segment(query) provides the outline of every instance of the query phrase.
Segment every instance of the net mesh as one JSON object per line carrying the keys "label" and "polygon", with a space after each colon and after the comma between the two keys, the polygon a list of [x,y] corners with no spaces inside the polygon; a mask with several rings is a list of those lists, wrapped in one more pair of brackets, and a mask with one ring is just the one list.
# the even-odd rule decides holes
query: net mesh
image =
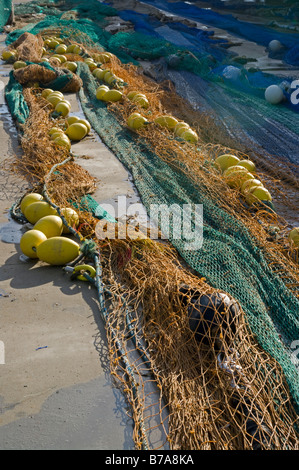
{"label": "net mesh", "polygon": [[0,31],[6,25],[11,16],[12,12],[12,0],[1,0],[0,3]]}
{"label": "net mesh", "polygon": [[[139,241],[134,243],[112,241],[101,248],[105,262],[104,279],[110,290],[108,325],[112,372],[121,383],[134,412],[136,448],[167,446],[172,449],[220,450],[297,448],[298,442],[293,426],[296,421],[296,413],[281,407],[287,395],[283,377],[276,362],[261,349],[249,328],[243,313],[233,301],[227,311],[218,298],[218,310],[214,308],[218,293],[205,282],[184,269],[172,249],[158,244]],[[114,332],[122,344],[138,385],[138,393],[132,394],[132,381],[128,380],[125,368],[118,353]],[[221,316],[221,324],[216,319],[213,326],[209,319],[210,313]],[[123,296],[126,303],[117,300]]]}
{"label": "net mesh", "polygon": [[[169,82],[159,85],[144,75],[134,64],[122,61],[127,50],[121,52],[122,60],[113,56],[107,66],[126,83],[123,92],[138,90],[145,93],[149,101],[149,108],[145,110],[124,97],[120,102],[108,104],[96,99],[96,90],[99,83],[82,60],[78,61],[77,75],[82,81],[79,96],[82,108],[93,128],[131,173],[142,200],[149,213],[152,204],[204,205],[203,246],[197,250],[185,249],[189,237],[177,239],[171,233],[170,244],[141,236],[122,240],[107,235],[103,241],[97,237],[98,221],[80,201],[93,193],[94,179],[72,160],[47,177],[51,168],[69,155],[67,150],[59,149],[49,140],[48,131],[53,124],[48,106],[40,95],[41,89],[28,85],[21,87],[12,77],[8,92],[20,113],[24,119],[22,139],[23,158],[14,162],[14,170],[38,188],[47,181],[49,195],[59,207],[73,202],[80,208],[80,233],[96,242],[102,256],[102,278],[105,290],[106,329],[110,350],[111,371],[130,402],[134,427],[134,440],[137,448],[206,449],[298,449],[297,411],[299,398],[298,373],[291,356],[290,344],[298,334],[298,313],[299,274],[297,261],[284,235],[285,222],[270,205],[247,207],[237,190],[229,188],[213,164],[215,157],[229,151],[246,159],[243,145],[236,149],[228,132],[211,114],[190,108],[175,92]],[[196,145],[176,139],[171,132],[153,123],[154,117],[171,113],[179,119],[186,118],[200,136]],[[261,171],[258,176],[272,187],[278,201],[284,193],[284,205],[291,204],[281,186],[294,189],[298,183],[295,175],[286,166],[281,180]],[[105,47],[88,34],[78,19],[74,33],[74,24],[69,25],[70,38],[76,37],[91,55]],[[49,21],[39,23],[30,31],[46,33],[55,30],[66,36],[67,28],[59,19]],[[127,118],[134,111],[142,112],[151,123],[145,128],[134,132],[127,127]],[[273,226],[278,227],[281,237],[274,237]]]}

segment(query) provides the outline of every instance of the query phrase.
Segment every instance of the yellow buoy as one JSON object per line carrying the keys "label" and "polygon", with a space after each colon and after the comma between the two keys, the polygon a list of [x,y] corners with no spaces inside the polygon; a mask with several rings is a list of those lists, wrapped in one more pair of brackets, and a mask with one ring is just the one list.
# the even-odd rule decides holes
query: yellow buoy
{"label": "yellow buoy", "polygon": [[27,63],[26,65],[26,62],[19,60],[15,62],[14,61],[13,67],[15,70],[18,69],[26,67]]}
{"label": "yellow buoy", "polygon": [[141,117],[143,116],[139,113],[135,112],[133,113],[129,116],[127,120],[127,124],[130,126],[131,121],[136,117]]}
{"label": "yellow buoy", "polygon": [[230,175],[231,173],[238,172],[242,172],[246,173],[248,172],[247,168],[243,167],[239,165],[233,165],[231,166],[223,172],[223,176],[226,177]]}
{"label": "yellow buoy", "polygon": [[42,232],[38,230],[34,229],[33,229],[26,232],[25,232],[20,241],[20,248],[23,254],[28,257],[34,259],[38,257],[37,254],[37,247],[42,243],[47,240],[47,239],[46,235]]}
{"label": "yellow buoy", "polygon": [[77,70],[77,63],[73,61],[67,61],[64,63],[64,67],[71,71],[71,72],[75,73]]}
{"label": "yellow buoy", "polygon": [[216,158],[215,161],[216,166],[223,172],[227,169],[232,166],[237,165],[240,160],[237,156],[229,154],[225,154]]}
{"label": "yellow buoy", "polygon": [[259,201],[272,201],[272,198],[270,193],[267,189],[262,186],[258,185],[260,186],[253,186],[246,194],[246,202],[251,205],[252,204]]}
{"label": "yellow buoy", "polygon": [[75,45],[72,52],[75,54],[79,55],[83,52],[81,47],[79,45]]}
{"label": "yellow buoy", "polygon": [[254,179],[249,179],[242,184],[241,191],[244,195],[245,194],[254,186],[263,186],[262,182],[260,180]]}
{"label": "yellow buoy", "polygon": [[174,132],[176,136],[180,136],[185,131],[190,129],[190,127],[187,123],[183,122],[178,122],[175,126],[174,128]]}
{"label": "yellow buoy", "polygon": [[175,128],[175,127],[178,123],[177,119],[174,118],[174,117],[167,115],[161,115],[163,116],[158,116],[154,121],[155,123],[167,128],[171,130]]}
{"label": "yellow buoy", "polygon": [[198,140],[198,136],[192,129],[188,129],[186,130],[180,134],[180,137],[184,140],[192,143],[196,143]]}
{"label": "yellow buoy", "polygon": [[148,124],[148,122],[146,118],[142,116],[137,116],[132,119],[129,118],[127,122],[127,123],[130,128],[136,130],[143,128]]}
{"label": "yellow buoy", "polygon": [[51,103],[54,108],[55,108],[57,104],[61,101],[62,101],[63,98],[60,96],[56,94],[52,94],[48,96],[46,97],[48,98],[46,98],[49,103]]}
{"label": "yellow buoy", "polygon": [[65,135],[63,131],[61,130],[62,131],[57,131],[51,134],[51,137],[50,135],[51,140],[55,141],[56,139],[56,138],[60,137],[64,137]]}
{"label": "yellow buoy", "polygon": [[79,244],[72,240],[68,238],[60,236],[61,237],[53,237],[46,240],[40,244],[37,248],[37,256],[40,260],[52,265],[64,265],[72,261],[79,256],[80,250]]}
{"label": "yellow buoy", "polygon": [[58,41],[54,39],[52,39],[48,44],[48,46],[50,49],[54,49],[60,44],[59,41]]}
{"label": "yellow buoy", "polygon": [[254,179],[254,175],[253,175],[247,171],[243,172],[244,171],[234,171],[236,172],[231,172],[227,177],[226,175],[225,180],[229,187],[234,188],[241,188],[244,183],[246,181]]}
{"label": "yellow buoy", "polygon": [[5,61],[7,61],[15,57],[15,52],[14,52],[10,50],[4,50],[2,53],[2,59]]}
{"label": "yellow buoy", "polygon": [[58,103],[55,108],[55,111],[60,114],[64,117],[68,116],[69,112],[70,112],[70,108],[69,104],[65,101],[61,100],[63,101],[58,102]]}
{"label": "yellow buoy", "polygon": [[90,121],[88,121],[85,119],[79,119],[77,122],[82,124],[86,126],[87,127],[87,131],[88,135],[91,130],[91,126],[89,122]]}
{"label": "yellow buoy", "polygon": [[38,222],[34,225],[34,229],[40,231],[45,234],[46,238],[50,238],[61,235],[63,230],[63,224],[61,218],[57,215],[49,215],[51,216],[46,216],[38,220]]}
{"label": "yellow buoy", "polygon": [[128,93],[126,94],[128,95],[126,95],[129,100],[131,100],[138,94],[140,93],[137,91],[132,91]]}
{"label": "yellow buoy", "polygon": [[67,49],[67,46],[64,44],[58,44],[60,45],[56,46],[55,50],[55,54],[62,54],[66,53]]}
{"label": "yellow buoy", "polygon": [[114,74],[110,74],[112,75],[106,78],[106,75],[105,77],[105,81],[108,85],[112,85],[114,83],[112,82],[117,82],[117,80],[119,80],[117,76]]}
{"label": "yellow buoy", "polygon": [[116,102],[122,99],[123,95],[119,90],[109,90],[102,96],[102,100],[108,102]]}
{"label": "yellow buoy", "polygon": [[140,94],[136,94],[132,99],[132,102],[136,103],[143,108],[147,109],[149,107],[149,103],[145,95]]}
{"label": "yellow buoy", "polygon": [[110,72],[110,70],[108,69],[104,69],[98,68],[93,71],[94,72],[94,76],[100,80],[103,80],[104,75],[108,72]]}
{"label": "yellow buoy", "polygon": [[87,132],[87,128],[84,124],[76,122],[69,126],[65,132],[69,138],[73,141],[79,141],[83,139],[86,136]]}
{"label": "yellow buoy", "polygon": [[47,95],[48,97],[51,93],[55,92],[51,89],[48,88],[44,89],[43,90],[41,93],[41,96],[45,98],[47,98]]}
{"label": "yellow buoy", "polygon": [[79,271],[82,273],[79,275],[77,275],[77,279],[83,281],[87,281],[86,277],[84,277],[83,273],[87,273],[91,278],[94,278],[96,275],[96,271],[94,267],[89,265],[76,265],[73,272],[75,273]]}
{"label": "yellow buoy", "polygon": [[73,53],[73,51],[76,45],[75,44],[71,44],[67,46],[66,53]]}
{"label": "yellow buoy", "polygon": [[71,148],[71,143],[69,139],[65,134],[61,134],[54,139],[54,143],[59,146],[66,147],[69,151]]}
{"label": "yellow buoy", "polygon": [[41,194],[37,193],[28,193],[30,194],[25,195],[22,200],[20,206],[21,211],[24,215],[25,211],[25,209],[31,204],[35,202],[41,201],[43,200],[43,196]]}
{"label": "yellow buoy", "polygon": [[106,63],[110,61],[111,60],[111,56],[110,54],[105,52],[106,53],[101,53],[97,55],[97,59],[99,62]]}
{"label": "yellow buoy", "polygon": [[238,165],[242,166],[248,170],[249,172],[254,173],[256,172],[256,167],[254,163],[250,160],[240,160],[238,163]]}
{"label": "yellow buoy", "polygon": [[[74,228],[74,229],[78,227],[79,223],[79,217],[76,211],[71,208],[62,208],[60,211],[61,215],[63,216],[70,227]],[[67,226],[63,223],[63,233],[70,233],[70,231]]]}
{"label": "yellow buoy", "polygon": [[57,213],[55,209],[49,204],[45,201],[37,201],[39,202],[34,202],[26,207],[24,211],[24,214],[27,220],[32,224],[36,224],[37,221],[43,217],[47,216],[48,215],[57,215]]}
{"label": "yellow buoy", "polygon": [[80,119],[79,117],[75,116],[69,116],[68,118],[67,116],[67,121],[68,125],[70,125],[74,123],[79,121]]}
{"label": "yellow buoy", "polygon": [[289,233],[289,239],[291,243],[295,245],[295,247],[299,247],[299,227],[294,227]]}
{"label": "yellow buoy", "polygon": [[105,93],[109,91],[109,87],[105,85],[102,85],[98,87],[96,91],[96,97],[97,99],[102,100],[103,97]]}

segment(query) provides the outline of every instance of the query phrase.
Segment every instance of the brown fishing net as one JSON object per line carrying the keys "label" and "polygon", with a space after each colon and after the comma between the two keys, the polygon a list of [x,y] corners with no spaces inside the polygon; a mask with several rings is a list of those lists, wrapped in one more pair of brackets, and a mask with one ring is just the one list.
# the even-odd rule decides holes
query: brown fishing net
{"label": "brown fishing net", "polygon": [[[299,440],[294,427],[298,419],[290,401],[283,374],[278,364],[261,349],[249,328],[242,310],[234,299],[210,287],[205,281],[184,268],[173,249],[168,246],[151,241],[138,240],[134,242],[112,240],[101,245],[104,267],[103,278],[111,293],[108,309],[107,332],[110,347],[112,372],[119,381],[131,404],[135,426],[135,439],[137,448],[160,448],[202,450],[298,449]],[[119,353],[119,341],[123,347],[123,355],[133,371],[130,377]]]}
{"label": "brown fishing net", "polygon": [[58,64],[57,60],[53,59],[51,64],[54,68],[48,68],[42,65],[36,64],[30,64],[23,68],[18,69],[14,71],[14,75],[20,84],[25,85],[31,84],[35,82],[41,83],[45,87],[50,87],[61,77],[66,74],[70,77],[67,81],[67,83],[62,85],[59,91],[74,93],[78,92],[82,85],[82,82],[80,78],[68,70],[61,67],[55,68]]}
{"label": "brown fishing net", "polygon": [[39,62],[41,60],[43,52],[43,40],[41,35],[34,35],[30,33],[25,32],[14,42],[9,46],[17,51],[17,56],[19,60],[35,62]]}

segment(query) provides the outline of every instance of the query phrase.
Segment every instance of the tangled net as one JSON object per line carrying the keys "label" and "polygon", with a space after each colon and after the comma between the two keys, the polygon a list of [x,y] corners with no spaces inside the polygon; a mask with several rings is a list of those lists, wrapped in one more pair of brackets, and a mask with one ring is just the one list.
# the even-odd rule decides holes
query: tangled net
{"label": "tangled net", "polygon": [[[298,420],[281,367],[269,354],[262,350],[247,323],[245,314],[234,299],[210,286],[201,278],[185,266],[171,246],[150,239],[98,240],[96,236],[96,221],[89,213],[80,211],[80,230],[85,237],[93,239],[101,252],[103,265],[103,282],[106,287],[106,306],[108,314],[106,328],[109,345],[111,370],[131,406],[136,448],[162,448],[196,450],[298,449],[299,443],[297,430]],[[151,125],[139,132],[141,139],[146,139],[158,156],[172,166],[182,169],[229,213],[243,221],[273,264],[273,269],[289,282],[289,288],[298,296],[298,266],[282,240],[269,239],[268,224],[285,224],[275,213],[264,208],[250,212],[241,203],[237,192],[228,188],[211,163],[217,155],[231,151],[230,140],[225,147],[225,131],[214,126],[212,117],[198,114],[198,126],[193,113],[191,123],[200,137],[197,147],[176,141],[168,130]],[[37,188],[43,186],[52,166],[65,160],[69,152],[50,141],[48,131],[53,124],[47,102],[39,96],[39,88],[25,87],[23,93],[31,113],[24,127],[21,142],[24,155],[14,163],[14,170]],[[167,111],[180,119],[187,119],[187,114],[182,115],[183,105],[170,86],[160,87],[145,77],[132,65],[123,65],[116,57],[111,60],[110,68],[128,84],[127,91],[138,89],[146,94],[150,104],[151,120]],[[95,190],[95,179],[72,160],[63,166],[47,180],[48,192],[54,203],[61,207],[80,200],[85,195]],[[122,102],[109,105],[109,109],[125,126],[130,113],[140,109],[125,98]],[[206,168],[210,171],[213,180],[206,180]],[[244,156],[241,150],[233,150],[235,154]],[[265,175],[268,181],[276,182],[269,175]],[[89,55],[97,52],[93,47]],[[212,143],[207,140],[214,134]]]}
{"label": "tangled net", "polygon": [[[110,240],[101,246],[104,267],[103,278],[111,293],[107,332],[110,346],[112,373],[119,379],[132,407],[135,426],[135,441],[138,448],[142,448],[146,437],[151,440],[146,445],[165,445],[163,437],[171,449],[197,450],[276,449],[287,449],[298,448],[298,437],[295,430],[297,417],[288,398],[288,392],[280,366],[259,347],[248,326],[243,312],[234,300],[210,287],[206,282],[183,267],[175,252],[171,247],[147,240],[131,242]],[[120,339],[123,346],[125,355],[135,375],[139,393],[134,395],[119,354],[117,343]],[[140,422],[144,424],[140,433]]]}

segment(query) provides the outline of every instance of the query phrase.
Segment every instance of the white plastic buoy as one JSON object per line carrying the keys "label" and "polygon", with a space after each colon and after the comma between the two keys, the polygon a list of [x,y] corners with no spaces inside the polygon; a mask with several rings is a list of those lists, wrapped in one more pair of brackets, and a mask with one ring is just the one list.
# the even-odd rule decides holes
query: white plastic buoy
{"label": "white plastic buoy", "polygon": [[265,98],[269,103],[274,104],[278,104],[283,100],[284,96],[282,89],[277,85],[272,85],[268,87],[265,92]]}
{"label": "white plastic buoy", "polygon": [[237,80],[241,75],[241,71],[239,68],[232,66],[227,66],[223,71],[223,75],[226,79],[233,80]]}
{"label": "white plastic buoy", "polygon": [[272,40],[272,42],[271,40],[268,46],[269,50],[274,53],[279,52],[282,47],[282,43],[281,45],[280,41],[276,40]]}

